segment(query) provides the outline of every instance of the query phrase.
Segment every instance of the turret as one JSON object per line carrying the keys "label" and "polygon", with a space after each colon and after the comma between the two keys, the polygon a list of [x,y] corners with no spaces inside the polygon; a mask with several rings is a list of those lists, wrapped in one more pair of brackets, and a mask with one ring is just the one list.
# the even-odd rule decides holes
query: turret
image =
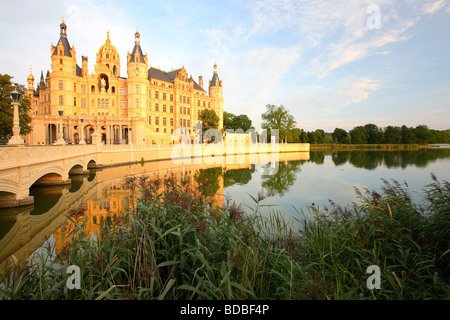
{"label": "turret", "polygon": [[138,31],[135,34],[135,45],[131,54],[129,52],[127,55],[127,72],[129,78],[134,77],[143,77],[148,78],[148,59],[147,54],[143,54],[140,44],[140,35]]}
{"label": "turret", "polygon": [[216,62],[214,66],[214,71],[212,79],[209,82],[209,96],[211,97],[212,101],[212,106],[211,106],[216,112],[219,117],[219,129],[220,131],[223,127],[223,107],[222,86],[222,82],[219,78],[217,71],[217,67]]}
{"label": "turret", "polygon": [[52,63],[52,68],[53,72],[57,71],[61,71],[68,72],[72,73],[76,71],[76,52],[74,46],[70,46],[67,36],[67,27],[63,20],[60,26],[60,38],[56,46],[51,45]]}

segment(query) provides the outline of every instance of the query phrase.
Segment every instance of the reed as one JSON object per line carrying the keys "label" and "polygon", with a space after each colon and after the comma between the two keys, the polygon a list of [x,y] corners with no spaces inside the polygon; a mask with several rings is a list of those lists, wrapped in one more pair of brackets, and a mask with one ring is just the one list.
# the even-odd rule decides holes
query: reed
{"label": "reed", "polygon": [[[131,178],[127,181],[133,185],[137,200],[132,209],[120,219],[109,221],[97,237],[85,233],[85,219],[74,216],[69,218],[74,227],[67,236],[63,250],[57,254],[48,249],[39,256],[22,261],[11,259],[8,270],[0,275],[0,298],[5,299],[159,299],[180,300],[201,299],[210,300],[259,299],[300,300],[313,299],[448,299],[450,295],[449,271],[450,189],[448,182],[441,182],[432,174],[432,181],[424,191],[423,203],[413,204],[407,186],[396,181],[383,181],[383,194],[367,190],[355,190],[360,199],[360,204],[343,208],[331,201],[332,209],[309,208],[306,212],[300,209],[297,224],[287,221],[276,211],[268,218],[260,215],[258,209],[264,202],[264,194],[252,198],[256,206],[246,213],[240,205],[230,200],[219,206],[214,205],[209,196],[186,181],[178,183],[173,176],[166,179]],[[78,265],[81,271],[81,289],[69,290],[66,285],[67,277],[65,271],[69,265]],[[368,290],[366,268],[371,265],[378,265],[381,269],[381,290]]]}

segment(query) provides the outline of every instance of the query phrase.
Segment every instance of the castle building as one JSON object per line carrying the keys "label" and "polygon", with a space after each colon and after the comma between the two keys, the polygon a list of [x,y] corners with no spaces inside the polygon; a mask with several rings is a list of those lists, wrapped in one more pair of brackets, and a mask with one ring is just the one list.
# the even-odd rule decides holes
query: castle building
{"label": "castle building", "polygon": [[184,66],[168,72],[149,66],[148,53],[144,54],[140,44],[140,33],[136,31],[133,50],[126,55],[127,77],[120,76],[121,62],[119,53],[111,41],[108,30],[106,41],[98,50],[93,72],[88,70],[88,57],[81,56],[81,68],[77,63],[75,46],[69,44],[66,25],[63,20],[60,26],[60,37],[55,47],[51,44],[51,72],[47,71],[46,76],[42,71],[36,89],[34,84],[35,78],[29,70],[27,93],[32,105],[32,131],[25,139],[28,144],[51,144],[58,140],[61,128],[66,143],[91,143],[94,134],[101,137],[102,144],[163,144],[176,143],[180,141],[172,138],[172,133],[178,129],[189,137],[188,142],[194,142],[194,126],[202,110],[213,109],[219,117],[219,130],[223,129],[223,111],[222,82],[219,78],[216,64],[206,92],[203,86],[203,78],[199,76],[198,84],[187,72]]}

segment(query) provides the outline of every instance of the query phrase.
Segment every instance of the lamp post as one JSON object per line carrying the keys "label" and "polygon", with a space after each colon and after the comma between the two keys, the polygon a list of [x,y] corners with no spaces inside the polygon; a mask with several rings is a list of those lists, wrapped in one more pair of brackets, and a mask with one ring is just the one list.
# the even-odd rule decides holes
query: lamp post
{"label": "lamp post", "polygon": [[83,122],[84,120],[82,116],[80,119],[81,123],[81,127],[79,131],[80,135],[80,139],[79,144],[81,145],[85,145],[86,143],[84,139],[84,131]]}
{"label": "lamp post", "polygon": [[63,139],[63,135],[62,122],[63,110],[61,109],[59,109],[58,112],[60,122],[59,129],[59,135],[58,139],[55,144],[56,145],[63,145],[65,144],[65,140]]}
{"label": "lamp post", "polygon": [[19,92],[16,91],[18,90],[14,90],[11,94],[12,100],[13,110],[14,108],[13,115],[13,127],[12,129],[13,135],[8,142],[8,145],[23,145],[26,143],[25,142],[20,135],[19,116],[18,107],[19,109],[19,100],[20,96]]}

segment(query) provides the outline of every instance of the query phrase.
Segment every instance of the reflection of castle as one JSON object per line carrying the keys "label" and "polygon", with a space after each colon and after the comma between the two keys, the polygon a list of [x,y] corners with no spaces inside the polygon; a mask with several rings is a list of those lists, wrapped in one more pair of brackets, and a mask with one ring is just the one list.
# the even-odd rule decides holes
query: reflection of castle
{"label": "reflection of castle", "polygon": [[200,112],[205,109],[213,109],[219,117],[219,129],[222,129],[223,115],[222,82],[218,76],[216,64],[208,88],[208,92],[203,89],[203,80],[201,75],[197,84],[184,67],[166,72],[150,66],[148,56],[142,52],[139,32],[135,32],[135,44],[132,52],[127,54],[126,60],[128,79],[120,75],[120,59],[118,51],[112,44],[108,30],[106,42],[98,50],[96,59],[95,70],[89,74],[87,57],[82,56],[82,67],[77,64],[75,46],[70,47],[66,31],[67,27],[63,20],[60,26],[60,38],[56,46],[51,45],[51,64],[52,72],[48,72],[44,80],[43,72],[36,91],[34,85],[34,76],[30,73],[28,77],[28,88],[27,93],[32,103],[32,132],[26,138],[28,144],[49,144],[58,139],[59,123],[58,109],[63,111],[62,123],[64,139],[68,142],[77,143],[83,138],[89,143],[94,133],[99,134],[104,144],[122,144],[131,141],[136,144],[171,143],[171,133],[178,128],[193,137],[193,129]]}

